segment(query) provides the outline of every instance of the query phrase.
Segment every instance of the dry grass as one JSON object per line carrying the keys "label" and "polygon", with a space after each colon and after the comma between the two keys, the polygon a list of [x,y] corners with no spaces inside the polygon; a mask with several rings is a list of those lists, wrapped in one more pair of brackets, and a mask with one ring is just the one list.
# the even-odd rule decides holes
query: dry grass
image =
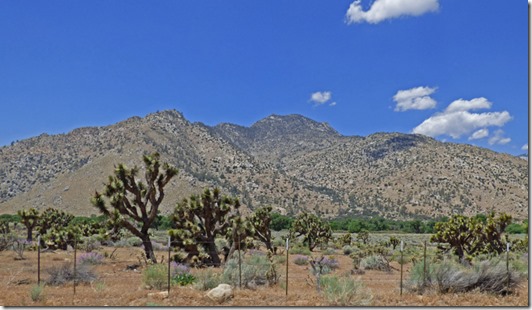
{"label": "dry grass", "polygon": [[[195,289],[191,286],[181,287],[173,286],[168,299],[158,299],[147,296],[154,291],[146,289],[142,283],[142,271],[126,271],[126,266],[138,262],[136,257],[140,250],[133,248],[118,248],[116,260],[105,259],[103,264],[96,266],[94,270],[98,276],[97,282],[77,286],[74,296],[72,284],[55,287],[46,285],[43,290],[44,300],[32,302],[30,293],[37,280],[37,256],[35,252],[27,252],[25,261],[15,261],[11,252],[0,252],[0,291],[4,292],[0,297],[0,305],[8,306],[143,306],[155,304],[161,306],[217,306],[205,296],[205,292]],[[520,284],[515,294],[501,297],[478,292],[454,294],[432,294],[420,295],[408,293],[404,289],[402,297],[399,293],[400,272],[394,269],[390,272],[370,270],[359,276],[373,296],[372,306],[529,306],[527,281]],[[289,295],[285,296],[284,286],[260,287],[255,291],[247,289],[235,289],[234,298],[224,303],[223,306],[321,306],[325,307],[329,305],[326,298],[316,292],[316,288],[309,283],[309,266],[297,266],[290,257],[289,262]],[[41,274],[42,280],[46,280],[47,274],[44,270],[48,267],[73,261],[73,253],[59,251],[55,253],[43,253],[41,257],[42,267]],[[342,255],[337,255],[341,267],[332,274],[342,275],[349,272],[352,265],[351,259]],[[280,282],[284,282],[284,267],[278,269],[282,275]],[[405,266],[405,278],[408,274],[409,266]],[[400,269],[395,261],[391,266]],[[158,252],[157,257],[163,256],[164,252]],[[114,249],[106,248],[102,250],[110,252]],[[30,284],[23,280],[30,279]],[[192,270],[193,274],[198,271]]]}

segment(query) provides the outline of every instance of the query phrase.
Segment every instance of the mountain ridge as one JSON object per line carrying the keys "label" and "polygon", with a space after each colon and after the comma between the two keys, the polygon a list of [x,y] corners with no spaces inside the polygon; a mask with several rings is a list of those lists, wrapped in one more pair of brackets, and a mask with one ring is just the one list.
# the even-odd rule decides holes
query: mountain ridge
{"label": "mountain ridge", "polygon": [[135,116],[109,126],[77,128],[65,134],[37,136],[0,148],[0,213],[13,212],[19,209],[33,207],[40,209],[51,206],[86,215],[98,213],[88,202],[91,192],[100,188],[118,162],[139,166],[141,154],[159,151],[163,159],[180,168],[178,176],[171,184],[162,209],[168,214],[178,200],[199,192],[206,187],[219,186],[225,193],[239,196],[246,210],[268,204],[274,206],[279,212],[291,214],[306,210],[328,217],[340,215],[381,215],[394,218],[432,217],[454,213],[474,214],[491,210],[508,212],[519,219],[528,217],[528,162],[520,158],[465,144],[443,143],[427,136],[398,133],[376,133],[366,136],[344,136],[328,125],[297,114],[285,115],[269,115],[248,127],[227,123],[210,126],[197,122],[191,123],[179,111],[168,110],[149,114],[142,118]]}

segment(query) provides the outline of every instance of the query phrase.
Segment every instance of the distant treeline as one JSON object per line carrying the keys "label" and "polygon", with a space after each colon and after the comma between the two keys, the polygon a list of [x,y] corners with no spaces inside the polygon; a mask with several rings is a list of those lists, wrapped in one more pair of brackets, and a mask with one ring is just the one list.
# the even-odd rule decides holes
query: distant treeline
{"label": "distant treeline", "polygon": [[[448,217],[442,217],[432,220],[421,220],[417,219],[411,220],[393,220],[375,216],[373,217],[344,217],[328,220],[333,231],[346,231],[352,233],[357,233],[364,230],[371,232],[383,232],[424,233],[434,233],[434,229],[435,223],[448,221]],[[271,230],[277,231],[290,229],[294,218],[289,216],[278,214],[280,213],[272,213],[272,217],[270,225]],[[172,229],[172,223],[171,216],[158,215],[151,228],[162,230]],[[505,232],[511,234],[521,234],[528,233],[528,220],[525,220],[521,223],[513,223],[507,226]],[[105,216],[101,215],[99,216],[93,215],[89,217],[78,216],[73,219],[72,223],[86,224],[99,223],[106,220]],[[0,216],[0,222],[20,223],[20,219],[19,215],[4,214]],[[487,217],[483,214],[479,214],[475,216],[485,222]]]}

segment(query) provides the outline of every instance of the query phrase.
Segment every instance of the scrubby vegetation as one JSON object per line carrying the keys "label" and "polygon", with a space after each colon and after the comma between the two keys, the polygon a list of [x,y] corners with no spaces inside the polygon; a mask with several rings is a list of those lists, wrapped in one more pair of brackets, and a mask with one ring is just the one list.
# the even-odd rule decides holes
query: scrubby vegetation
{"label": "scrubby vegetation", "polygon": [[[44,282],[48,285],[60,286],[73,281],[77,283],[94,283],[98,278],[94,270],[117,258],[112,256],[119,247],[140,247],[144,257],[128,271],[141,269],[143,288],[162,290],[168,286],[168,264],[156,264],[155,252],[168,251],[166,240],[171,237],[171,250],[170,285],[188,285],[202,291],[211,289],[222,283],[253,289],[262,286],[286,285],[279,281],[286,264],[305,272],[309,284],[318,288],[320,295],[331,306],[366,306],[372,304],[372,293],[354,276],[381,273],[389,275],[397,273],[399,264],[409,264],[410,272],[405,279],[407,291],[420,295],[428,291],[441,294],[477,291],[500,295],[511,295],[522,280],[528,278],[528,236],[516,235],[528,231],[528,221],[513,223],[511,217],[505,214],[490,214],[471,217],[455,215],[437,220],[392,221],[381,218],[344,218],[327,221],[314,214],[304,213],[292,217],[273,212],[271,205],[257,208],[245,216],[241,214],[239,198],[223,195],[219,189],[205,189],[201,195],[195,195],[178,203],[170,216],[158,215],[158,208],[164,196],[163,188],[178,171],[171,166],[159,163],[158,154],[143,157],[147,171],[145,184],[136,179],[139,169],[118,165],[103,194],[95,193],[93,203],[103,212],[104,216],[76,217],[63,211],[49,208],[41,212],[35,209],[22,210],[16,216],[0,215],[0,251],[13,250],[17,255],[13,259],[25,259],[25,252],[36,250],[35,235],[40,237],[41,247],[50,250],[81,250],[85,252],[78,255],[75,275],[71,262],[46,268],[49,276]],[[42,286],[31,292],[31,300],[42,301]],[[418,234],[429,232],[433,235],[409,235],[396,232],[408,232]],[[287,261],[285,243],[288,238],[289,245]],[[99,254],[104,245],[106,255]],[[348,273],[340,275],[339,268]],[[510,246],[511,253],[505,252]]]}

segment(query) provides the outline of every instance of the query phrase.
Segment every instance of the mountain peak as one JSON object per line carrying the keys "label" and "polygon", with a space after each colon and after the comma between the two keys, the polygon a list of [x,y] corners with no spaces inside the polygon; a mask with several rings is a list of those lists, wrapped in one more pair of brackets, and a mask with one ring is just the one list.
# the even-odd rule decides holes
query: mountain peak
{"label": "mountain peak", "polygon": [[318,133],[335,136],[339,136],[341,135],[326,122],[319,122],[298,114],[281,115],[273,114],[258,121],[251,126],[251,129],[258,130],[267,130],[271,133],[273,131],[280,134],[293,134]]}

